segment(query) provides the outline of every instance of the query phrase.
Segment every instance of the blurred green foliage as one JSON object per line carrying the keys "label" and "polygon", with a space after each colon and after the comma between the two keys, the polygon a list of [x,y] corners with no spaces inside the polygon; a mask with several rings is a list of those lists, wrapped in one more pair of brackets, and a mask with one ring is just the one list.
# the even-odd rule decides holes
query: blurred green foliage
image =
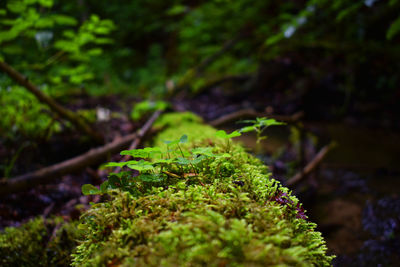
{"label": "blurred green foliage", "polygon": [[[1,57],[38,83],[48,83],[53,88],[77,86],[92,87],[112,84],[125,88],[124,83],[132,86],[134,92],[163,94],[166,90],[165,83],[169,78],[176,82],[187,70],[220,50],[224,43],[230,40],[239,39],[231,51],[225,53],[205,70],[204,77],[212,79],[226,75],[241,74],[255,71],[260,62],[283,56],[297,47],[312,46],[339,49],[344,46],[365,42],[364,48],[372,48],[373,42],[388,43],[396,41],[400,30],[399,1],[364,0],[360,1],[341,0],[335,1],[320,0],[298,1],[262,1],[238,0],[186,1],[182,0],[166,1],[153,0],[123,1],[112,3],[105,1],[82,1],[78,3],[66,1],[13,0],[0,4],[0,29]],[[195,87],[197,81],[192,80]]]}
{"label": "blurred green foliage", "polygon": [[51,0],[46,1],[24,0],[14,0],[8,2],[0,14],[0,44],[2,45],[1,58],[22,72],[26,73],[33,82],[38,85],[46,84],[53,90],[67,89],[74,85],[79,85],[86,81],[94,79],[95,77],[92,59],[101,56],[103,51],[100,45],[112,43],[112,39],[106,36],[116,27],[111,20],[102,20],[96,15],[92,15],[80,24],[75,17],[60,12]]}
{"label": "blurred green foliage", "polygon": [[[371,98],[390,99],[400,79],[394,70],[399,68],[399,50],[395,47],[399,39],[400,23],[400,2],[396,0],[345,0],[331,1],[327,0],[289,1],[212,0],[206,1],[175,0],[169,1],[152,0],[120,1],[115,2],[86,0],[76,2],[44,0],[12,0],[0,2],[0,58],[28,77],[32,82],[56,96],[85,91],[92,95],[112,93],[121,93],[146,97],[161,97],[184,82],[187,88],[196,91],[213,81],[234,75],[255,74],[267,62],[293,60],[303,71],[289,75],[287,80],[293,84],[305,76],[310,80],[322,80],[331,74],[335,77],[336,89],[345,93],[344,109],[353,95],[367,100]],[[4,74],[0,74],[0,94],[4,94],[12,84],[5,78]],[[199,71],[195,69],[205,60],[219,53],[222,53]],[[222,47],[231,41],[233,45],[229,50]]]}

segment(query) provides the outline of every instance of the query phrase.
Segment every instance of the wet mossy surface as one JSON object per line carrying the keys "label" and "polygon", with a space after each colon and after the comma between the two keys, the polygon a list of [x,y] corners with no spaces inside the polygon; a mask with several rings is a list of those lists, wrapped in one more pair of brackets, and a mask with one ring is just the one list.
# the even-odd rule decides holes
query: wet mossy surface
{"label": "wet mossy surface", "polygon": [[[165,129],[154,138],[154,146],[163,147],[165,140],[174,140],[187,133],[190,141],[181,145],[183,150],[202,147],[211,147],[214,154],[229,153],[231,157],[217,157],[205,162],[194,176],[189,167],[183,170],[191,175],[170,178],[164,183],[157,183],[136,195],[116,190],[109,191],[110,197],[104,202],[95,204],[81,217],[80,222],[66,223],[61,218],[47,219],[37,218],[18,228],[6,228],[0,235],[1,266],[69,266],[72,262],[72,266],[330,266],[333,256],[327,255],[325,243],[320,233],[315,230],[316,225],[308,220],[298,200],[289,190],[273,179],[266,166],[245,151],[243,147],[229,140],[215,137],[216,130],[201,123],[201,119],[190,113],[182,114],[167,114],[160,118],[156,125]],[[178,172],[172,168],[167,171]]]}
{"label": "wet mossy surface", "polygon": [[49,219],[45,219],[38,217],[26,223],[19,227],[7,227],[0,235],[0,266],[8,267],[23,266],[70,266],[72,252],[78,244],[77,240],[81,238],[81,232],[77,227],[77,222],[66,222],[60,217]]}
{"label": "wet mossy surface", "polygon": [[230,153],[230,158],[214,158],[194,176],[190,175],[179,178],[170,177],[167,182],[155,186],[133,197],[129,192],[110,191],[111,200],[101,203],[95,204],[82,216],[80,228],[86,233],[73,256],[72,266],[267,266],[330,266],[333,257],[327,255],[325,243],[319,232],[315,231],[316,224],[308,221],[296,197],[292,196],[288,189],[282,186],[271,177],[266,167],[257,159],[246,153],[243,147],[232,142],[215,137],[216,130],[200,123],[200,119],[190,114],[183,118],[178,114],[167,114],[158,121],[158,126],[169,126],[155,138],[154,145],[162,147],[164,140],[174,140],[184,134],[188,135],[190,141],[182,146],[184,150],[207,146],[212,147],[213,153]]}

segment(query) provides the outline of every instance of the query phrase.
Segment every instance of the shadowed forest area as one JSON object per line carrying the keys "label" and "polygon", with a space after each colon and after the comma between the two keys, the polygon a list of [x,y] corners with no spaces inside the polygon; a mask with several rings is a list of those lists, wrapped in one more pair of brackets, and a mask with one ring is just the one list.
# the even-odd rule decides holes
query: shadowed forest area
{"label": "shadowed forest area", "polygon": [[400,0],[291,0],[287,1],[213,0],[54,1],[50,0],[7,0],[0,3],[0,266],[197,266],[330,266],[397,266],[400,257]]}

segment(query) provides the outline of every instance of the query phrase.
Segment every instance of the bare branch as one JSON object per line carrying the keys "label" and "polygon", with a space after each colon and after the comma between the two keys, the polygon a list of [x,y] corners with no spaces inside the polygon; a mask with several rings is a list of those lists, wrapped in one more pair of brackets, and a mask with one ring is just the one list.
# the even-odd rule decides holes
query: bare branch
{"label": "bare branch", "polygon": [[45,94],[25,77],[20,73],[4,62],[0,61],[0,69],[3,71],[16,82],[27,89],[29,91],[36,96],[39,101],[48,106],[51,110],[57,114],[62,118],[70,122],[76,129],[85,134],[89,136],[99,143],[103,143],[103,138],[100,134],[96,132],[86,123],[73,112],[65,108],[60,105],[50,97]]}
{"label": "bare branch", "polygon": [[328,145],[324,146],[310,162],[305,166],[303,170],[295,175],[286,182],[287,187],[288,186],[292,186],[296,184],[309,175],[322,161],[325,158],[329,151],[333,149],[336,145],[337,144],[333,142]]}
{"label": "bare branch", "polygon": [[304,116],[304,113],[301,111],[289,116],[281,115],[274,115],[266,113],[260,112],[254,111],[256,110],[249,108],[251,109],[243,109],[223,116],[208,123],[213,127],[217,127],[226,123],[241,119],[248,118],[262,117],[266,117],[275,119],[279,121],[290,122],[295,122],[297,121]]}
{"label": "bare branch", "polygon": [[98,148],[92,149],[81,155],[57,164],[29,173],[13,178],[0,180],[0,195],[8,194],[28,189],[35,186],[51,182],[56,177],[60,177],[66,174],[76,172],[90,166],[104,162],[109,156],[118,152],[127,147],[132,141],[136,142],[136,140],[141,140],[149,130],[154,122],[162,112],[156,111],[143,127],[138,132],[126,136]]}

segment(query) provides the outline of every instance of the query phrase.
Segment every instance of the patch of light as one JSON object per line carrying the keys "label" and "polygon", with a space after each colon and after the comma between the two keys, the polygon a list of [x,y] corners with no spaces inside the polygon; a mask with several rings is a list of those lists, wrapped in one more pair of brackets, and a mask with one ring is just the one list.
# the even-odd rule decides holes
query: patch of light
{"label": "patch of light", "polygon": [[306,10],[311,13],[313,13],[315,10],[315,5],[310,5],[308,6],[307,6]]}
{"label": "patch of light", "polygon": [[295,32],[296,31],[296,27],[292,25],[290,26],[284,31],[284,35],[286,38],[290,38]]}
{"label": "patch of light", "polygon": [[99,121],[108,121],[110,119],[111,115],[111,111],[108,109],[100,107],[97,107],[96,112],[98,122]]}
{"label": "patch of light", "polygon": [[302,25],[306,23],[307,22],[307,18],[305,17],[300,17],[296,19],[298,20],[297,21],[298,25]]}
{"label": "patch of light", "polygon": [[41,48],[46,48],[48,47],[50,42],[53,37],[53,32],[47,31],[40,31],[42,32],[38,32],[35,34],[35,38],[38,44]]}
{"label": "patch of light", "polygon": [[371,6],[375,5],[373,4],[379,0],[364,0],[364,4],[369,7],[373,7]]}

